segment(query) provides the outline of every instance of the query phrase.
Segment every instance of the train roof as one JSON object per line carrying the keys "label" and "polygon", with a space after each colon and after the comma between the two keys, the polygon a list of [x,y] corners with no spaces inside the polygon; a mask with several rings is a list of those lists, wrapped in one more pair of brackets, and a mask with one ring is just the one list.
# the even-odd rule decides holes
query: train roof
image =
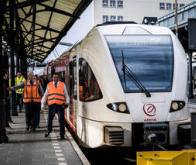
{"label": "train roof", "polygon": [[144,34],[142,35],[165,34],[170,34],[172,33],[168,28],[154,25],[151,25],[137,24],[134,22],[126,22],[124,23],[119,23],[105,24],[99,25],[94,28],[96,28],[104,35],[112,35],[110,34],[117,35],[140,35]]}
{"label": "train roof", "polygon": [[71,52],[74,47],[78,45],[95,30],[97,30],[104,35],[136,35],[134,34],[142,35],[162,34],[171,34],[172,32],[167,28],[154,25],[150,25],[138,24],[134,22],[112,22],[108,23],[100,24],[96,26],[91,30],[90,31],[84,39],[75,43],[70,49],[62,53],[62,55],[56,59],[50,62],[50,65],[52,65],[59,62],[59,61],[63,59]]}

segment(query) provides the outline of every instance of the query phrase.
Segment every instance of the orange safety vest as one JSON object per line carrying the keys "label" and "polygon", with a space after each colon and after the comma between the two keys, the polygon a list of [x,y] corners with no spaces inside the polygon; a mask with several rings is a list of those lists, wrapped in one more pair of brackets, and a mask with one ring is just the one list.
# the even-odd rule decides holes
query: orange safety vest
{"label": "orange safety vest", "polygon": [[40,84],[38,81],[34,81],[32,85],[30,84],[30,80],[28,80],[26,81],[25,79],[24,84],[24,91],[23,102],[26,103],[37,102],[41,102],[41,97],[39,92],[39,88]]}
{"label": "orange safety vest", "polygon": [[58,82],[57,88],[56,86],[55,88],[54,81],[50,82],[49,82],[47,86],[48,94],[48,101],[47,99],[48,105],[50,105],[54,104],[61,105],[65,104],[66,100],[64,92],[65,84],[63,82],[59,81]]}

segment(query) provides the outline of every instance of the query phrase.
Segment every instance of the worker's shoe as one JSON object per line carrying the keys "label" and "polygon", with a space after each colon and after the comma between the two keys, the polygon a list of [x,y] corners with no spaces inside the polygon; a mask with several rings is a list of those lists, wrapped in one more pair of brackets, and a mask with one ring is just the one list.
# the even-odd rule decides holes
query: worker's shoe
{"label": "worker's shoe", "polygon": [[45,137],[48,137],[50,134],[50,132],[47,132],[45,135]]}
{"label": "worker's shoe", "polygon": [[36,128],[34,126],[31,131],[34,132],[36,132]]}
{"label": "worker's shoe", "polygon": [[8,143],[9,141],[8,137],[4,135],[2,136],[0,136],[0,144],[3,143]]}
{"label": "worker's shoe", "polygon": [[28,132],[29,132],[30,127],[28,125],[26,128],[27,133]]}
{"label": "worker's shoe", "polygon": [[65,140],[65,137],[64,136],[60,136],[61,141],[62,140]]}

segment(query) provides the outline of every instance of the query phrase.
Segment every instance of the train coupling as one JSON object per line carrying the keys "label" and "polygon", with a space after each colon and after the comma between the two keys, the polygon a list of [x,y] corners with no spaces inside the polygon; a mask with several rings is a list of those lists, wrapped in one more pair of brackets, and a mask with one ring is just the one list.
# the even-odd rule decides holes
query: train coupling
{"label": "train coupling", "polygon": [[167,144],[168,140],[168,132],[169,128],[167,123],[155,123],[157,124],[151,123],[148,123],[144,124],[144,143],[151,144]]}

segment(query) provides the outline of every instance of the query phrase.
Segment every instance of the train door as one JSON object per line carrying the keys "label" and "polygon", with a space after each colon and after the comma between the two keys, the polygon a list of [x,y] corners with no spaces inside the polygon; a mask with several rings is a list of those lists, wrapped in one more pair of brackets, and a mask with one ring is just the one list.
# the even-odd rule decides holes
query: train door
{"label": "train door", "polygon": [[73,58],[72,62],[71,60],[69,65],[70,79],[70,83],[69,87],[70,86],[69,90],[70,96],[70,102],[69,115],[68,113],[70,127],[75,131],[76,129],[76,119],[77,103],[77,65],[76,58]]}
{"label": "train door", "polygon": [[87,119],[93,119],[93,116],[88,115],[88,111],[89,111],[93,110],[94,106],[98,106],[100,105],[94,102],[95,101],[100,99],[103,97],[99,85],[93,72],[90,65],[88,63],[84,58],[80,58],[78,62],[78,75],[79,73],[78,80],[78,109],[77,114],[78,118],[77,123],[78,121],[77,129],[77,133],[82,140],[86,143],[88,143],[88,134],[91,132],[86,132],[90,129],[87,129],[86,120]]}
{"label": "train door", "polygon": [[196,67],[194,62],[193,64],[193,93],[195,96],[196,92]]}

